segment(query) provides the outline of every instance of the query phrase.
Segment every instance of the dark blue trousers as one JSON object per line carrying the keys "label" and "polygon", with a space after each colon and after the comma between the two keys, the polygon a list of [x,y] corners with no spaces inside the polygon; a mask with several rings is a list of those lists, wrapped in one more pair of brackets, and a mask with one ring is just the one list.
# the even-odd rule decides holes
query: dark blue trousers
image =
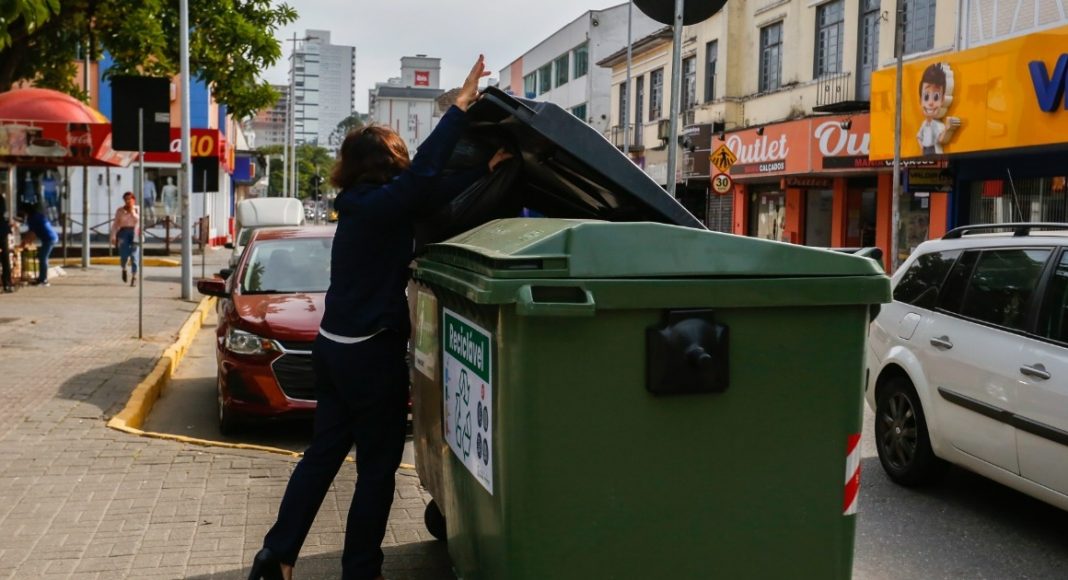
{"label": "dark blue trousers", "polygon": [[314,421],[314,436],[311,444],[294,470],[282,500],[277,521],[265,537],[264,544],[288,564],[294,564],[324,498],[347,454],[356,446],[357,480],[353,499],[348,514],[342,563],[344,580],[373,579],[380,575],[383,558],[381,547],[394,494],[395,474],[400,464],[405,440],[409,378],[406,356],[407,338],[394,331],[384,331],[369,340],[351,345],[341,344],[319,336],[312,348],[318,403]]}

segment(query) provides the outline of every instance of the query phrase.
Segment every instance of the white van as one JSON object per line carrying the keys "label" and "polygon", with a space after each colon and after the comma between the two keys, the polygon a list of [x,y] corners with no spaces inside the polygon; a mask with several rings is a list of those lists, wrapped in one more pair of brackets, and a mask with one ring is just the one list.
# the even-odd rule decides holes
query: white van
{"label": "white van", "polygon": [[297,198],[272,197],[247,199],[240,202],[236,205],[235,241],[231,246],[232,252],[229,262],[229,269],[235,267],[254,230],[258,228],[276,226],[296,226],[304,224],[305,218],[303,205]]}

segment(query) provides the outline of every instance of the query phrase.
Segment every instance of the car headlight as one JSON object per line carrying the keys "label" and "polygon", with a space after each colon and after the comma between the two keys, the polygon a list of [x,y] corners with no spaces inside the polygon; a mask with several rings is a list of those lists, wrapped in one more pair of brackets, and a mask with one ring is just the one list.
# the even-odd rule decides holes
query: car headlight
{"label": "car headlight", "polygon": [[231,327],[228,331],[225,340],[224,345],[227,350],[236,354],[251,355],[263,354],[269,352],[276,352],[279,350],[274,341]]}

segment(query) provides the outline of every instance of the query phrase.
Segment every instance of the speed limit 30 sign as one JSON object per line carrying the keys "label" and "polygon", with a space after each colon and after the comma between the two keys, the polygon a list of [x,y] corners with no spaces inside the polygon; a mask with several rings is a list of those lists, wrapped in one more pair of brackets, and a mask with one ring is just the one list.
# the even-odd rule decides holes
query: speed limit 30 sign
{"label": "speed limit 30 sign", "polygon": [[714,192],[719,195],[724,195],[730,192],[733,187],[733,180],[727,173],[718,173],[711,180],[711,187]]}

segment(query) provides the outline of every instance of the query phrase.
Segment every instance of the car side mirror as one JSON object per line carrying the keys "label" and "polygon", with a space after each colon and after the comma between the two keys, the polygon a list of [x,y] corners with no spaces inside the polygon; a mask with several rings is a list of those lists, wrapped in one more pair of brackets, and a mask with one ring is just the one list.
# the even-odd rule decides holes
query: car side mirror
{"label": "car side mirror", "polygon": [[234,245],[232,242],[228,242],[224,244],[224,247],[227,249],[234,249]]}
{"label": "car side mirror", "polygon": [[226,280],[215,278],[206,278],[197,281],[197,288],[200,293],[209,296],[213,296],[223,298],[228,297],[229,295],[226,289]]}
{"label": "car side mirror", "polygon": [[224,280],[228,279],[233,273],[233,268],[224,268],[219,271],[218,275]]}

